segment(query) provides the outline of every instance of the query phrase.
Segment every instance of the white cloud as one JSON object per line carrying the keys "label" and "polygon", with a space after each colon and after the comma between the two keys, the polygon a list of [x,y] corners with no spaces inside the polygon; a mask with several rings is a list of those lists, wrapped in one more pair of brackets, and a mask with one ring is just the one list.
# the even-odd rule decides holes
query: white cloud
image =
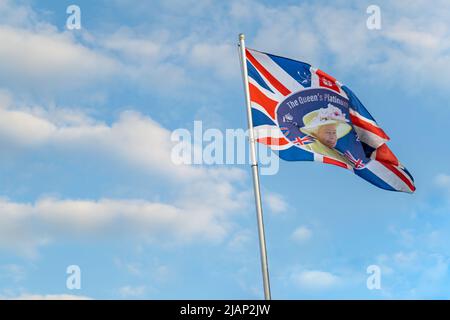
{"label": "white cloud", "polygon": [[427,270],[424,271],[422,278],[424,285],[428,285],[431,283],[443,283],[443,280],[448,276],[449,260],[450,259],[438,254],[433,255],[434,260],[434,264],[430,266]]}
{"label": "white cloud", "polygon": [[134,33],[132,29],[126,28],[122,28],[104,39],[99,39],[102,41],[103,47],[118,53],[124,57],[128,58],[134,61],[144,62],[144,60],[151,61],[160,61],[162,58],[167,57],[168,53],[163,50],[163,44],[167,37],[163,34],[160,35],[158,39],[142,37]]}
{"label": "white cloud", "polygon": [[144,286],[124,286],[119,289],[119,294],[124,298],[137,298],[143,296],[146,292],[146,287]]}
{"label": "white cloud", "polygon": [[55,241],[73,238],[78,239],[125,238],[143,241],[171,243],[182,243],[205,240],[212,241],[220,241],[228,233],[230,226],[229,217],[222,215],[229,207],[218,204],[214,206],[201,204],[194,205],[193,200],[179,201],[179,206],[138,200],[123,200],[103,199],[98,201],[43,199],[33,204],[26,204],[16,203],[5,200],[0,200],[0,248],[15,250],[30,256],[36,254],[35,249],[41,245],[50,243]]}
{"label": "white cloud", "polygon": [[[409,90],[413,83],[415,88],[419,85],[437,85],[441,87],[448,83],[450,73],[442,70],[450,71],[450,29],[445,22],[449,19],[448,1],[440,1],[431,6],[425,1],[417,2],[413,5],[400,1],[385,3],[381,6],[382,24],[381,30],[367,30],[366,25],[366,7],[358,3],[354,5],[304,3],[296,5],[270,5],[255,1],[234,1],[231,5],[231,15],[236,21],[250,23],[258,29],[254,37],[246,41],[257,49],[305,61],[330,72],[339,72],[342,82],[346,75],[363,71],[377,76],[369,80],[400,84]],[[266,19],[270,16],[281,17],[284,19]]]}
{"label": "white cloud", "polygon": [[62,294],[44,294],[46,295],[38,294],[22,294],[22,295],[15,297],[10,298],[6,298],[6,299],[11,300],[90,300],[93,299],[85,296],[78,295]]}
{"label": "white cloud", "polygon": [[268,192],[264,193],[263,198],[265,203],[268,207],[271,212],[277,214],[285,212],[288,208],[288,205],[282,195],[275,193],[271,192]]}
{"label": "white cloud", "polygon": [[128,262],[116,257],[114,261],[115,266],[120,270],[126,271],[129,274],[135,277],[138,277],[142,279],[151,279],[155,283],[165,283],[172,280],[174,277],[174,272],[170,266],[165,264],[161,263],[158,258],[152,257],[152,261],[143,261],[142,260]]}
{"label": "white cloud", "polygon": [[119,258],[115,258],[114,261],[115,265],[120,269],[122,269],[126,271],[128,273],[135,276],[140,276],[143,274],[143,270],[141,265],[138,263],[128,263],[123,261]]}
{"label": "white cloud", "polygon": [[292,277],[293,281],[300,287],[303,289],[312,290],[324,290],[336,287],[340,282],[340,278],[332,273],[322,271],[314,270],[306,270],[293,274]]}
{"label": "white cloud", "polygon": [[118,162],[151,176],[159,175],[177,190],[177,196],[168,203],[131,199],[64,199],[42,198],[33,203],[16,203],[6,199],[0,200],[0,247],[13,248],[26,255],[35,255],[37,248],[57,239],[85,236],[94,237],[107,237],[111,235],[137,236],[141,240],[154,241],[165,239],[169,242],[184,242],[194,239],[206,239],[220,242],[230,230],[232,213],[241,211],[248,206],[248,190],[240,191],[238,186],[246,177],[245,171],[234,168],[210,168],[175,165],[171,159],[171,149],[170,132],[151,119],[135,112],[125,112],[121,114],[119,120],[109,125],[97,122],[83,114],[65,114],[62,109],[56,113],[38,107],[15,109],[6,106],[0,109],[0,144],[4,150],[11,148],[20,148],[25,150],[50,147],[54,151],[64,154],[69,153],[91,155],[97,159],[103,157],[109,160],[113,158]]}
{"label": "white cloud", "polygon": [[450,175],[445,174],[441,173],[436,176],[434,180],[437,186],[447,189],[449,189],[450,187]]}
{"label": "white cloud", "polygon": [[[445,23],[448,19],[447,3],[443,0],[430,7],[426,2],[403,5],[391,2],[382,6],[382,30],[372,31],[366,28],[367,15],[364,6],[357,5],[344,8],[338,4],[333,6],[313,3],[294,5],[269,5],[254,1],[232,1],[226,5],[219,5],[212,2],[195,3],[195,20],[179,20],[179,11],[187,5],[177,3],[176,10],[165,2],[154,4],[167,15],[167,23],[160,23],[158,29],[153,26],[121,27],[113,32],[93,33],[82,30],[80,40],[75,39],[69,32],[58,32],[56,27],[46,23],[29,7],[16,5],[3,0],[1,4],[6,12],[17,13],[4,21],[10,26],[0,26],[0,38],[4,44],[0,46],[0,71],[9,76],[3,80],[17,85],[50,86],[72,86],[112,79],[112,75],[120,75],[120,79],[135,82],[138,86],[168,91],[183,86],[189,88],[200,85],[208,85],[212,79],[201,74],[205,71],[209,71],[222,80],[236,79],[239,71],[235,38],[231,39],[228,31],[231,27],[242,26],[256,31],[248,43],[258,49],[302,60],[326,69],[325,61],[344,77],[349,73],[376,72],[377,78],[384,82],[401,79],[400,84],[410,87],[412,81],[442,85],[447,83],[450,60],[450,29]],[[139,16],[147,13],[145,5],[125,5],[124,1],[117,0],[116,5]],[[266,19],[270,16],[282,16],[284,19]],[[179,24],[169,23],[176,18]],[[185,27],[180,33],[180,25]]]}
{"label": "white cloud", "polygon": [[212,44],[202,42],[193,45],[190,54],[190,61],[194,67],[200,67],[215,71],[222,78],[236,79],[239,72],[239,65],[237,51],[236,47],[228,43]]}
{"label": "white cloud", "polygon": [[398,252],[393,255],[393,260],[395,264],[399,267],[410,267],[415,265],[417,261],[418,257],[418,253],[414,251],[410,252]]}
{"label": "white cloud", "polygon": [[243,250],[248,244],[252,239],[252,232],[249,230],[241,230],[234,234],[233,236],[230,240],[228,244],[228,248],[232,250]]}
{"label": "white cloud", "polygon": [[108,79],[119,70],[119,63],[108,57],[77,43],[69,34],[52,31],[37,31],[4,26],[0,26],[0,71],[1,75],[0,80],[3,85],[14,89],[25,88],[40,91],[53,89],[69,88],[74,89],[80,86]]}
{"label": "white cloud", "polygon": [[142,34],[135,30],[127,27],[123,27],[111,34],[108,33],[100,36],[94,37],[91,41],[101,52],[106,52],[121,62],[122,67],[121,71],[123,77],[132,81],[141,87],[146,89],[151,88],[157,88],[164,92],[171,92],[173,95],[173,90],[187,84],[192,76],[192,72],[188,73],[186,64],[180,62],[186,62],[188,50],[193,45],[186,39],[174,39],[171,36],[171,31],[163,29],[155,31],[150,31]]}
{"label": "white cloud", "polygon": [[7,24],[7,25],[23,27],[24,26],[32,27],[36,27],[39,22],[35,13],[30,6],[13,4],[11,0],[0,0],[0,20],[2,24]]}
{"label": "white cloud", "polygon": [[312,236],[312,232],[308,227],[304,226],[300,226],[293,232],[291,237],[294,241],[299,243],[303,243],[310,239]]}
{"label": "white cloud", "polygon": [[[24,149],[32,147],[55,147],[62,152],[80,152],[107,155],[150,173],[159,173],[172,178],[183,179],[197,177],[206,177],[209,173],[205,170],[189,166],[173,164],[171,157],[171,149],[174,144],[170,139],[170,132],[151,119],[136,112],[130,111],[123,112],[117,121],[109,125],[94,120],[82,115],[75,115],[70,110],[66,112],[59,110],[56,114],[46,111],[41,108],[15,109],[0,108],[0,145],[5,148]],[[229,170],[236,172],[240,170]]]}
{"label": "white cloud", "polygon": [[53,124],[46,120],[29,113],[18,111],[0,109],[0,137],[6,141],[10,141],[14,144],[25,146],[31,146],[38,145],[46,141],[50,138],[51,134],[55,132],[56,128]]}
{"label": "white cloud", "polygon": [[[0,27],[0,84],[14,91],[53,96],[80,88],[85,89],[116,81],[133,82],[140,87],[168,90],[187,83],[186,67],[168,60],[180,59],[184,52],[181,46],[177,49],[173,44],[179,42],[166,38],[169,33],[161,30],[150,35],[145,31],[145,36],[141,36],[132,29],[123,27],[112,33],[108,32],[102,33],[91,32],[83,28],[76,35],[69,31],[59,31],[57,27],[45,21],[45,16],[41,12],[37,13],[29,6],[14,4],[10,1],[1,0],[0,7],[6,12],[16,13],[2,20]],[[0,18],[4,14],[0,12]]]}
{"label": "white cloud", "polygon": [[382,293],[390,298],[427,299],[439,297],[448,297],[447,285],[449,277],[448,269],[449,265],[449,257],[443,254],[433,253],[426,249],[427,245],[425,243],[424,247],[420,245],[413,251],[401,251],[391,254],[386,254],[380,255],[377,259],[377,263],[381,266],[382,286]]}
{"label": "white cloud", "polygon": [[9,264],[5,265],[0,265],[0,279],[10,279],[16,283],[21,281],[25,279],[26,275],[26,271],[25,268],[19,265],[15,264]]}

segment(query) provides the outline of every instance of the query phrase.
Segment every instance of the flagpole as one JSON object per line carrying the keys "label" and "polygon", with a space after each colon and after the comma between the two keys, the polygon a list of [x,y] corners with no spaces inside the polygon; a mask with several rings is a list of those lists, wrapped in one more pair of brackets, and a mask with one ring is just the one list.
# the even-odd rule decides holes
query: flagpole
{"label": "flagpole", "polygon": [[266,300],[271,300],[270,284],[269,277],[267,253],[266,246],[262,207],[259,178],[258,165],[256,154],[256,150],[251,108],[248,78],[246,59],[245,42],[245,36],[241,33],[239,36],[239,44],[241,68],[244,85],[245,96],[247,111],[247,116],[249,131],[250,153],[252,173],[257,216],[257,220],[259,240],[262,274],[263,278],[264,294]]}

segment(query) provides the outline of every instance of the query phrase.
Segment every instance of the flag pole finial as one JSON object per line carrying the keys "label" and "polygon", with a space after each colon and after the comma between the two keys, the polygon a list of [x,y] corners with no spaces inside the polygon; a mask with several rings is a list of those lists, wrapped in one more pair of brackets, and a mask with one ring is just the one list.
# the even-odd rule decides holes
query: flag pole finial
{"label": "flag pole finial", "polygon": [[242,33],[240,33],[239,36],[239,40],[245,40],[245,35]]}

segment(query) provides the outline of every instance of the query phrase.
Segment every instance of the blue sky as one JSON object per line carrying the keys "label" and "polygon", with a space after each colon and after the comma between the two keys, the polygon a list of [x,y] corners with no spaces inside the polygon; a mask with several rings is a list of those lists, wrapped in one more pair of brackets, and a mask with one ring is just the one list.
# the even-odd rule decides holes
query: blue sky
{"label": "blue sky", "polygon": [[[258,299],[263,297],[250,169],[245,165],[201,166],[175,166],[170,159],[172,131],[180,127],[192,130],[194,121],[201,120],[204,128],[246,128],[246,115],[236,46],[238,33],[245,32],[249,47],[311,63],[331,74],[354,91],[391,138],[389,145],[415,178],[417,190],[413,195],[383,191],[340,168],[307,162],[280,162],[279,174],[261,177],[272,294],[274,299],[344,298],[369,299],[450,298],[449,250],[450,210],[450,150],[448,141],[450,52],[449,4],[445,2],[407,1],[334,1],[204,1],[16,1],[0,0],[0,211],[0,298],[8,298],[179,299]],[[66,7],[74,3],[81,8],[82,30],[66,30]],[[81,290],[70,290],[66,288],[66,267],[77,264],[81,269]],[[367,30],[367,7],[374,3],[381,8],[382,30]],[[378,265],[381,269],[381,290],[367,290],[367,266]]]}

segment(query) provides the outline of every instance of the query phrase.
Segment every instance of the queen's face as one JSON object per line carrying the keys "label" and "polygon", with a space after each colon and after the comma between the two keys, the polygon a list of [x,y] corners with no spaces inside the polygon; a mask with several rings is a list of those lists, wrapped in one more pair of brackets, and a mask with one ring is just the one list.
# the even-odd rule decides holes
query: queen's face
{"label": "queen's face", "polygon": [[337,134],[336,129],[337,125],[335,124],[330,124],[326,125],[320,126],[317,132],[317,136],[318,140],[328,147],[333,149],[336,145],[337,141]]}

